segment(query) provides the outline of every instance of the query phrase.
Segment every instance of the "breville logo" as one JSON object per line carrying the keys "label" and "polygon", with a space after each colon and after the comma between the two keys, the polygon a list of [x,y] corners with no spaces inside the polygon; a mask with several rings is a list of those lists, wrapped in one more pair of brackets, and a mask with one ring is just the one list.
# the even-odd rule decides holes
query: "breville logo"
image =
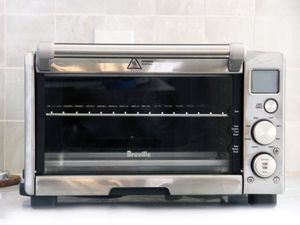
{"label": "breville logo", "polygon": [[151,153],[147,152],[148,151],[137,152],[133,152],[129,150],[127,152],[127,157],[134,158],[144,158],[151,157]]}

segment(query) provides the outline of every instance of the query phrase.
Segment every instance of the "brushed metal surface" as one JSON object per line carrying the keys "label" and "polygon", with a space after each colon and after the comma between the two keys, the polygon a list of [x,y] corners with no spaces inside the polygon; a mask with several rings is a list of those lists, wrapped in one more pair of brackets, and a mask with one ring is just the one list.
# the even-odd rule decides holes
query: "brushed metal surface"
{"label": "brushed metal surface", "polygon": [[221,58],[211,59],[187,58],[170,58],[148,57],[136,57],[136,59],[139,63],[141,67],[140,69],[128,69],[128,66],[132,58],[129,56],[121,58],[55,58],[51,61],[50,70],[50,74],[55,73],[74,73],[79,75],[90,76],[100,75],[101,76],[106,75],[98,73],[116,74],[120,76],[124,76],[124,74],[133,76],[137,74],[141,74],[145,73],[150,74],[156,74],[168,76],[173,76],[177,74],[234,74],[243,72],[241,67],[240,70],[233,72],[229,71],[228,66],[228,59]]}
{"label": "brushed metal surface", "polygon": [[36,176],[36,195],[43,196],[90,196],[107,196],[113,188],[143,188],[147,187],[152,188],[167,188],[171,195],[211,195],[242,194],[242,175],[110,175],[98,176]]}
{"label": "brushed metal surface", "polygon": [[155,56],[159,55],[161,57],[165,56],[169,57],[171,55],[178,57],[206,56],[209,57],[225,57],[229,58],[230,51],[229,44],[198,44],[192,45],[184,44],[180,45],[168,44],[106,44],[72,44],[54,43],[53,45],[55,57],[96,57],[119,56],[128,56],[130,57],[146,55],[149,56]]}

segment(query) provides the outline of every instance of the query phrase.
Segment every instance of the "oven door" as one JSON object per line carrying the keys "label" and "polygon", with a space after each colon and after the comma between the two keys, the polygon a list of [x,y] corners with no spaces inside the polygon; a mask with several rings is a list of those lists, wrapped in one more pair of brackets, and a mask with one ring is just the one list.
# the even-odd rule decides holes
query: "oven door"
{"label": "oven door", "polygon": [[57,74],[39,74],[36,79],[37,85],[37,124],[39,132],[37,134],[37,174],[55,175],[60,174],[179,174],[187,173],[202,174],[241,174],[242,164],[242,90],[243,78],[242,74],[147,74],[86,74],[55,73]]}

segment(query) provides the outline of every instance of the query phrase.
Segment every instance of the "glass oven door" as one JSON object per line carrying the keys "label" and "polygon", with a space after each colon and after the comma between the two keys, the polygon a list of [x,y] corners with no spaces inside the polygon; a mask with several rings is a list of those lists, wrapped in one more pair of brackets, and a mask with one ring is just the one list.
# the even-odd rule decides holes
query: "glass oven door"
{"label": "glass oven door", "polygon": [[185,74],[172,76],[168,75],[110,75],[100,74],[96,75],[76,74],[46,74],[39,81],[44,87],[39,90],[37,108],[40,134],[38,144],[44,151],[39,152],[38,173],[43,174],[127,174],[164,173],[231,174],[241,174],[242,150],[242,74],[191,75]]}

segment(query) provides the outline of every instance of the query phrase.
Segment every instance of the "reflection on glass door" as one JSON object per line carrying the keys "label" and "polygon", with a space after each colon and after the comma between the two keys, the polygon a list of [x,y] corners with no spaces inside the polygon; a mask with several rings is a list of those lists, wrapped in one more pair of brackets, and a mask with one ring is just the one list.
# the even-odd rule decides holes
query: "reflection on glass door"
{"label": "reflection on glass door", "polygon": [[[183,75],[174,77],[160,76],[111,77],[102,75],[95,77],[53,75],[45,77],[45,124],[46,128],[45,149],[45,174],[68,173],[172,173],[185,172],[192,173],[232,173],[237,169],[232,167],[234,160],[238,160],[241,153],[241,140],[240,133],[236,131],[236,126],[241,124],[241,95],[242,75],[209,75],[193,76]],[[233,154],[233,148],[240,150]],[[240,167],[240,163],[234,163]]]}

